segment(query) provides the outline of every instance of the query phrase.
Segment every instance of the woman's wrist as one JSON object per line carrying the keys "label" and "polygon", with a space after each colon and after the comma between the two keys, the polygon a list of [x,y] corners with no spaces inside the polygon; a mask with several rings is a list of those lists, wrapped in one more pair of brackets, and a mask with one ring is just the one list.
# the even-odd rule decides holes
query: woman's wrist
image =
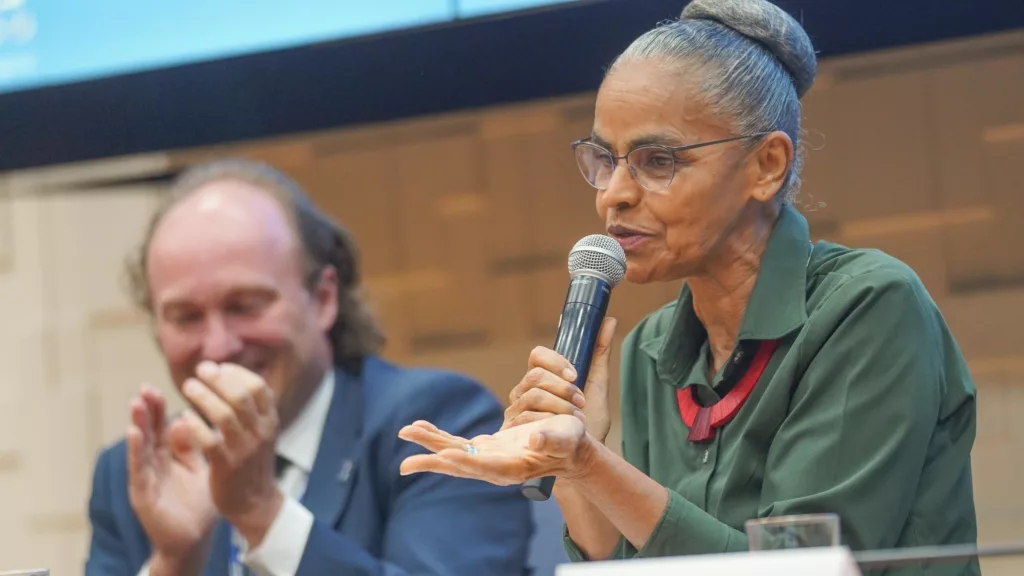
{"label": "woman's wrist", "polygon": [[569,461],[566,471],[558,476],[570,484],[575,485],[589,478],[594,472],[600,461],[603,443],[588,433],[585,433],[578,444],[575,453]]}

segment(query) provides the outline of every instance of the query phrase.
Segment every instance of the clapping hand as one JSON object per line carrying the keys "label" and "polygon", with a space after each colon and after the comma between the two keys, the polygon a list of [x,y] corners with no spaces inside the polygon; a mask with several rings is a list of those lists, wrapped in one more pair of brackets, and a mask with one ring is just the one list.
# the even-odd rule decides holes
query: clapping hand
{"label": "clapping hand", "polygon": [[274,470],[275,446],[279,424],[274,394],[260,376],[236,364],[204,362],[197,367],[196,376],[183,384],[183,394],[214,428],[203,424],[192,427],[194,442],[202,447],[209,465],[209,492],[218,510],[246,539],[251,548],[257,546],[283,505],[284,496],[278,488]]}
{"label": "clapping hand", "polygon": [[127,433],[128,485],[130,501],[154,548],[151,573],[186,574],[196,572],[204,561],[209,537],[218,516],[208,488],[210,473],[201,447],[195,440],[195,430],[204,425],[194,411],[187,410],[178,418],[166,426],[166,400],[156,388],[145,386],[131,403],[131,424]]}
{"label": "clapping hand", "polygon": [[223,517],[245,537],[251,548],[258,545],[283,504],[285,498],[278,489],[274,472],[275,446],[279,425],[274,395],[262,378],[239,365],[204,362],[197,367],[196,376],[183,383],[182,392],[193,406],[169,424],[165,423],[166,403],[162,395],[152,388],[145,386],[131,405],[132,424],[127,433],[130,502],[153,545],[154,553],[149,566],[151,574],[195,574],[204,562],[213,527],[218,517]]}

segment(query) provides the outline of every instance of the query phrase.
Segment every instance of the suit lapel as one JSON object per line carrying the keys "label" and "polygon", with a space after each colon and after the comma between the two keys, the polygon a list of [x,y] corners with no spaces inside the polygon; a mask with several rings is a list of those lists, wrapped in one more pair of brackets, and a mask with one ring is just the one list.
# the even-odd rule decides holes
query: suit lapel
{"label": "suit lapel", "polygon": [[358,457],[359,442],[362,429],[364,402],[361,378],[347,373],[339,368],[336,372],[334,391],[316,458],[308,480],[306,492],[302,500],[305,507],[311,511],[316,519],[330,526],[334,526],[345,506],[350,492]]}

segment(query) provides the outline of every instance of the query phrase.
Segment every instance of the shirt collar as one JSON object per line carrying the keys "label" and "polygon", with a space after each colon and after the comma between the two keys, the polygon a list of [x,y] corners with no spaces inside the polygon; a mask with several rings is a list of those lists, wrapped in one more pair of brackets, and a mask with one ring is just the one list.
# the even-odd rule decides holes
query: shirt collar
{"label": "shirt collar", "polygon": [[803,325],[807,319],[806,307],[807,275],[812,246],[807,221],[795,208],[786,204],[780,214],[762,260],[760,271],[746,309],[738,336],[738,340],[773,340],[783,337]]}
{"label": "shirt collar", "polygon": [[300,468],[307,474],[311,473],[319,447],[334,390],[335,379],[333,370],[329,370],[296,419],[279,435],[276,446],[277,455],[287,459],[291,464]]}
{"label": "shirt collar", "polygon": [[[767,340],[781,338],[802,326],[807,321],[806,302],[807,270],[812,247],[807,220],[794,208],[786,204],[775,224],[738,334],[738,340]],[[674,386],[689,374],[706,338],[706,333],[693,309],[692,295],[685,283],[675,308],[674,317],[665,331],[651,336],[640,342],[640,349],[657,361],[659,375]]]}

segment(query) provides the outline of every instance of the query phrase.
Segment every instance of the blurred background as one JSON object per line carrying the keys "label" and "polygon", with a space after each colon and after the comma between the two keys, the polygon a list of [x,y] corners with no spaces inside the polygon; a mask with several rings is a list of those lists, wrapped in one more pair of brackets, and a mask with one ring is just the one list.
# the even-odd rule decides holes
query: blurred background
{"label": "blurred background", "polygon": [[[568,143],[590,132],[593,98],[605,67],[635,36],[682,11],[685,0],[393,0],[370,2],[347,0],[179,0],[170,4],[116,0],[0,0],[0,388],[0,561],[6,567],[49,566],[55,575],[80,574],[89,537],[86,504],[96,452],[122,435],[128,423],[128,401],[143,381],[171,390],[144,316],[130,307],[121,270],[157,200],[177,171],[199,160],[230,154],[265,160],[295,177],[322,207],[353,230],[362,248],[366,287],[389,334],[386,356],[401,363],[450,367],[480,378],[502,401],[523,373],[530,348],[550,344],[567,283],[566,254],[579,237],[603,230],[593,208],[593,192],[578,174]],[[808,159],[800,205],[816,238],[883,249],[912,265],[936,299],[970,363],[979,392],[979,430],[972,463],[981,543],[1024,539],[1024,388],[1024,4],[1018,0],[779,0],[779,4],[802,20],[821,56],[819,79],[804,101]],[[627,327],[675,296],[679,286],[617,287],[611,311]],[[985,574],[1021,574],[1024,559],[983,562]]]}

